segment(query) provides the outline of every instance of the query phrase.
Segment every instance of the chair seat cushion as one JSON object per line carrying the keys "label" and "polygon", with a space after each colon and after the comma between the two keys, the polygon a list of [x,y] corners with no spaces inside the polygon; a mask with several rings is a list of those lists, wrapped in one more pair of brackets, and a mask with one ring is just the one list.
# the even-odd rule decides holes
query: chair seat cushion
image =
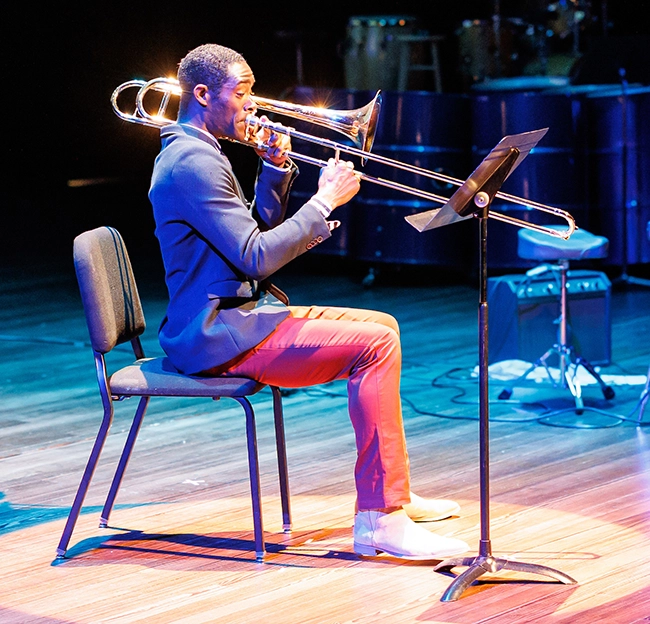
{"label": "chair seat cushion", "polygon": [[165,356],[155,358],[144,358],[135,362],[116,371],[110,376],[109,383],[112,394],[124,396],[172,396],[195,397],[239,397],[253,395],[266,386],[251,379],[239,377],[202,377],[185,375],[177,371]]}
{"label": "chair seat cushion", "polygon": [[[576,229],[567,240],[527,228],[523,228],[518,231],[518,254],[520,258],[543,261],[552,260],[574,260],[604,258],[608,255],[609,247],[609,241],[606,237],[595,235],[585,230]],[[554,229],[561,230],[562,226]]]}

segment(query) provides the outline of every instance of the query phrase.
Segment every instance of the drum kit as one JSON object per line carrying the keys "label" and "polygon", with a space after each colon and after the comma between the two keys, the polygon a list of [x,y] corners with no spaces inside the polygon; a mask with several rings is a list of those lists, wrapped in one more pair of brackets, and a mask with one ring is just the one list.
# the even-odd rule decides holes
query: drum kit
{"label": "drum kit", "polygon": [[[463,23],[458,40],[469,50],[463,58],[463,70],[472,82],[472,98],[465,93],[397,90],[394,67],[379,62],[388,49],[382,42],[414,33],[420,27],[413,18],[366,16],[350,19],[349,28],[356,44],[348,47],[350,84],[344,89],[297,88],[288,102],[254,96],[258,109],[294,119],[293,127],[272,126],[279,132],[288,132],[302,150],[290,152],[293,159],[316,166],[312,176],[307,167],[291,193],[298,208],[309,196],[331,152],[360,159],[359,178],[366,184],[349,207],[350,216],[330,245],[320,245],[316,253],[350,257],[372,266],[422,264],[464,268],[473,264],[472,251],[465,248],[465,223],[450,230],[433,230],[422,236],[406,223],[407,216],[447,202],[450,189],[462,183],[464,173],[471,171],[501,137],[543,127],[550,129],[544,143],[508,179],[507,185],[497,194],[489,216],[496,220],[494,231],[504,242],[492,248],[490,265],[499,269],[525,267],[509,240],[516,232],[512,225],[562,236],[547,220],[549,213],[567,221],[572,232],[578,220],[582,226],[623,232],[612,239],[611,263],[648,262],[650,245],[633,237],[648,220],[648,146],[645,139],[650,88],[622,89],[621,85],[589,85],[573,87],[569,81],[554,83],[562,76],[537,74],[540,67],[550,68],[553,55],[566,51],[570,56],[579,54],[581,39],[598,21],[584,0],[560,0],[526,12],[521,18],[504,18],[496,5],[492,19]],[[158,127],[171,122],[168,108],[180,94],[177,81],[159,77],[151,81],[131,80],[117,87],[111,98],[116,114],[127,121]],[[128,113],[119,106],[126,92],[137,93]],[[309,127],[320,125],[327,137],[315,137]],[[363,71],[359,68],[374,64],[378,72]],[[345,134],[345,143],[331,134]],[[619,143],[624,129],[625,145]],[[157,109],[148,106],[152,97]]]}
{"label": "drum kit", "polygon": [[568,76],[580,56],[583,37],[594,29],[598,20],[594,16],[589,2],[580,0],[559,0],[550,3],[538,1],[522,3],[524,7],[521,16],[503,16],[498,0],[493,5],[493,13],[490,19],[465,20],[456,31],[458,46],[458,69],[465,86],[469,87],[486,79],[522,76]]}

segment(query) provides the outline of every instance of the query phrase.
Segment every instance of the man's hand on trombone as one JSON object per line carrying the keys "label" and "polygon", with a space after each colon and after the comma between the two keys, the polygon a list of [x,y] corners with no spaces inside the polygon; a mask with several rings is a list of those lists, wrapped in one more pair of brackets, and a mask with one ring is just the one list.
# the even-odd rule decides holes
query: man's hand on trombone
{"label": "man's hand on trombone", "polygon": [[254,135],[254,141],[259,147],[254,148],[256,152],[262,159],[271,164],[280,167],[284,167],[289,158],[288,153],[291,149],[291,137],[287,134],[280,133],[265,125],[269,120],[267,116],[263,115],[258,120],[263,123],[257,125]]}
{"label": "man's hand on trombone", "polygon": [[333,209],[346,203],[352,199],[358,192],[360,188],[360,181],[358,173],[354,170],[354,166],[352,162],[348,161],[338,160],[338,158],[330,158],[326,167],[321,168],[318,184],[318,190],[315,197],[327,203]]}

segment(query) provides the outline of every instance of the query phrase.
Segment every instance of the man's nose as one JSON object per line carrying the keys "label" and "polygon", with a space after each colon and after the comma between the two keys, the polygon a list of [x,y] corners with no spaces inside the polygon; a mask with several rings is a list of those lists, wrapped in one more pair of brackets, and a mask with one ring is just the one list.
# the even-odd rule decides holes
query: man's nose
{"label": "man's nose", "polygon": [[245,110],[249,113],[256,114],[258,106],[252,96],[249,96],[248,100],[245,105]]}

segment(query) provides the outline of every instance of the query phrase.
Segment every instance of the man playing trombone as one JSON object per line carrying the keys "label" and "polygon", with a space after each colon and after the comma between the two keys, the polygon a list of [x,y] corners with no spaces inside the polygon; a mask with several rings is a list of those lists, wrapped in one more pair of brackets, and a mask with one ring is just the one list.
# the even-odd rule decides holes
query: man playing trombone
{"label": "man playing trombone", "polygon": [[[409,462],[402,420],[400,395],[401,353],[398,323],[392,316],[378,311],[315,306],[291,306],[284,294],[268,281],[271,274],[331,235],[330,213],[353,198],[359,189],[359,178],[351,163],[332,158],[322,170],[315,193],[293,216],[285,217],[290,188],[298,168],[285,152],[290,151],[290,137],[262,127],[252,141],[247,117],[257,111],[252,96],[254,74],[240,53],[211,43],[191,51],[181,60],[177,74],[182,92],[177,121],[161,128],[161,150],[155,161],[149,196],[152,204],[170,298],[167,311],[159,331],[160,343],[173,364],[185,374],[242,376],[280,387],[296,389],[347,378],[349,414],[354,430],[358,454],[355,469],[357,507],[354,523],[354,551],[362,555],[388,554],[411,559],[441,559],[467,551],[467,544],[457,539],[437,536],[414,521],[442,520],[458,512],[459,506],[453,501],[423,499],[410,492]],[[218,141],[222,138],[252,144],[261,158],[253,202],[248,202]]]}

